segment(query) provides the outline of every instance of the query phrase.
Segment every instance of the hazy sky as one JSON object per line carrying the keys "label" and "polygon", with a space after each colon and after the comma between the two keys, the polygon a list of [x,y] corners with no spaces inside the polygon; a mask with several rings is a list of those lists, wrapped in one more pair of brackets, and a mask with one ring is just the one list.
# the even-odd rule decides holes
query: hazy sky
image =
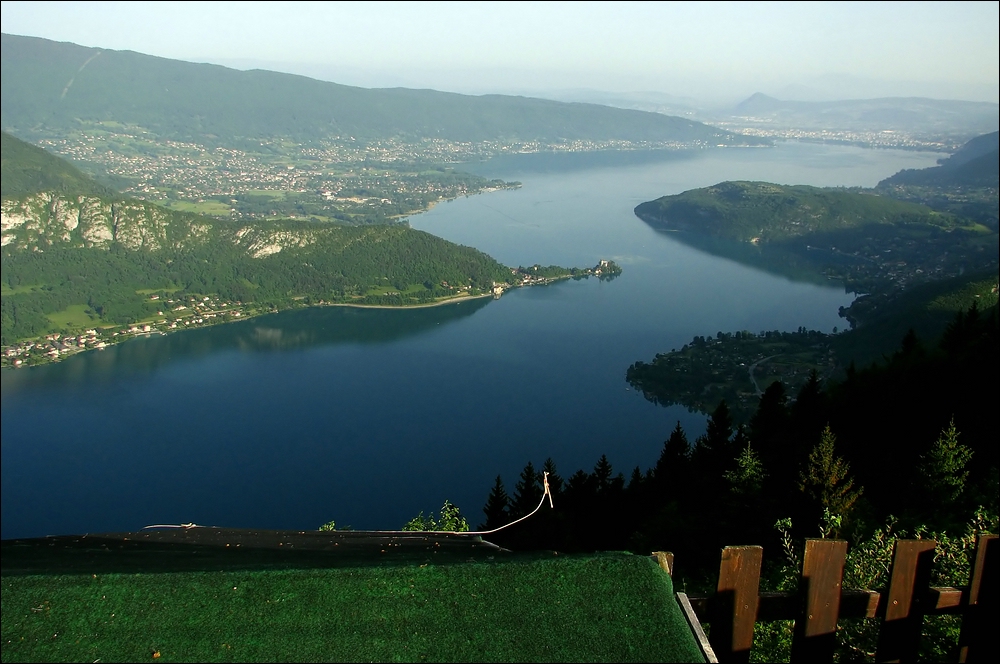
{"label": "hazy sky", "polygon": [[568,3],[136,2],[2,2],[2,31],[113,49],[127,49],[170,58],[288,71],[353,85],[425,87],[463,92],[537,92],[583,88],[612,91],[651,91],[716,100],[736,100],[758,90],[786,98],[912,95],[998,101],[1000,2],[671,3]]}

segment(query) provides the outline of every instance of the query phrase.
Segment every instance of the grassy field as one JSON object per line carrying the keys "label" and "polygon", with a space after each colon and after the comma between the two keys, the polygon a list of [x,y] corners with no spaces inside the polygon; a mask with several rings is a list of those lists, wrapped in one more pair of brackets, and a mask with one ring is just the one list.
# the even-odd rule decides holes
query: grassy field
{"label": "grassy field", "polygon": [[231,207],[221,202],[208,200],[209,201],[172,201],[166,206],[177,211],[212,216],[223,216],[231,214]]}
{"label": "grassy field", "polygon": [[673,594],[671,579],[649,558],[621,553],[450,564],[365,565],[339,568],[109,574],[5,575],[2,580],[2,661],[390,661],[703,661]]}
{"label": "grassy field", "polygon": [[136,294],[143,295],[166,294],[171,294],[183,289],[179,286],[175,286],[173,287],[162,288],[156,289],[143,289],[135,290]]}
{"label": "grassy field", "polygon": [[47,314],[47,318],[53,323],[54,329],[61,331],[79,330],[84,328],[91,327],[100,320],[99,317],[88,314],[89,306],[85,304],[76,304],[59,311]]}
{"label": "grassy field", "polygon": [[45,285],[43,284],[19,285],[13,288],[10,288],[6,281],[0,281],[0,294],[5,295],[13,295],[35,291],[40,289]]}

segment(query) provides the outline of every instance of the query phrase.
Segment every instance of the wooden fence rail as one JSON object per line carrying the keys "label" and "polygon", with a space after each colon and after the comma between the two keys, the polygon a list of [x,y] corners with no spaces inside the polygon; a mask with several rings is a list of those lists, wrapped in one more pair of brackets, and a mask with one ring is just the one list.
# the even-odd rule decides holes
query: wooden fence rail
{"label": "wooden fence rail", "polygon": [[[924,615],[962,614],[959,662],[999,662],[1000,658],[1000,542],[995,534],[978,537],[974,562],[968,586],[959,588],[929,586],[936,543],[932,540],[898,540],[895,544],[888,589],[880,590],[845,590],[841,587],[848,543],[841,540],[807,539],[799,591],[792,593],[759,592],[762,549],[756,546],[725,547],[722,552],[717,589],[711,597],[684,597],[700,621],[708,623],[711,648],[720,662],[749,662],[755,622],[787,620],[795,621],[791,655],[792,662],[832,662],[838,620],[842,618],[880,618],[876,662],[916,662]],[[659,564],[670,574],[673,570],[673,554],[656,553]]]}

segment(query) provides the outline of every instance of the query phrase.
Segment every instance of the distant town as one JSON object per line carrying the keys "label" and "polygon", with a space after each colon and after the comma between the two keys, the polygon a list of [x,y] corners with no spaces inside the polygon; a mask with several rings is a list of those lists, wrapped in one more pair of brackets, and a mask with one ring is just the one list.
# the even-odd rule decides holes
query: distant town
{"label": "distant town", "polygon": [[354,223],[382,223],[426,210],[436,202],[506,188],[515,188],[520,184],[491,180],[462,172],[460,164],[507,154],[527,154],[543,152],[590,152],[607,150],[694,149],[710,147],[700,142],[603,140],[458,142],[440,139],[425,139],[408,142],[393,139],[363,141],[348,136],[306,144],[277,140],[261,140],[257,149],[238,149],[158,138],[143,129],[111,123],[93,123],[67,137],[37,137],[37,143],[68,159],[98,177],[111,181],[120,192],[179,210],[221,218],[246,219],[297,218]]}

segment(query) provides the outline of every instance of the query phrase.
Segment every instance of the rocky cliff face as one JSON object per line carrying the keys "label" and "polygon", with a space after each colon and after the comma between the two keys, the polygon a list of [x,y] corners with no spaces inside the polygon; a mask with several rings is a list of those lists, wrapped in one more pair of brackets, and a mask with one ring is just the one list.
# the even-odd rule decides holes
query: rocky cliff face
{"label": "rocky cliff face", "polygon": [[192,248],[220,240],[240,246],[250,257],[263,258],[286,249],[304,247],[316,242],[318,232],[301,229],[261,228],[249,225],[238,229],[225,223],[172,211],[150,203],[134,200],[110,200],[89,196],[65,196],[44,192],[21,198],[4,200],[0,206],[0,244],[12,250],[42,251],[54,247],[91,248],[106,249],[116,243],[125,249],[149,251]]}
{"label": "rocky cliff face", "polygon": [[212,229],[210,225],[189,215],[182,215],[152,204],[139,201],[116,201],[88,196],[65,197],[51,193],[44,192],[21,198],[4,200],[0,206],[0,245],[23,250],[42,250],[55,246],[90,248],[108,248],[115,242],[128,249],[153,251],[164,248],[180,248],[204,243]]}

